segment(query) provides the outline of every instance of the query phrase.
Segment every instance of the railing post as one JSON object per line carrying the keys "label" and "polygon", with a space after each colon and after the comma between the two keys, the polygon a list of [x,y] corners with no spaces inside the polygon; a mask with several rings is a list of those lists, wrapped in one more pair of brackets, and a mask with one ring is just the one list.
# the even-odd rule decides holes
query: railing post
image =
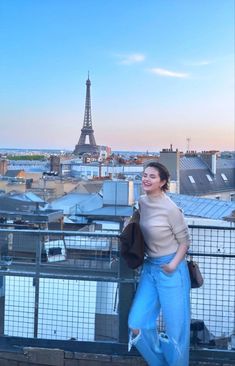
{"label": "railing post", "polygon": [[130,308],[135,290],[134,271],[128,268],[124,260],[120,256],[119,269],[120,286],[119,291],[119,343],[128,343],[128,316]]}
{"label": "railing post", "polygon": [[0,336],[3,336],[4,334],[4,323],[5,305],[5,276],[0,276]]}
{"label": "railing post", "polygon": [[39,288],[40,282],[39,284],[40,268],[41,263],[42,243],[42,237],[43,236],[39,235],[37,237],[38,240],[36,242],[36,267],[34,281],[35,289],[35,293],[34,312],[34,338],[37,338],[38,336],[38,324],[39,304]]}

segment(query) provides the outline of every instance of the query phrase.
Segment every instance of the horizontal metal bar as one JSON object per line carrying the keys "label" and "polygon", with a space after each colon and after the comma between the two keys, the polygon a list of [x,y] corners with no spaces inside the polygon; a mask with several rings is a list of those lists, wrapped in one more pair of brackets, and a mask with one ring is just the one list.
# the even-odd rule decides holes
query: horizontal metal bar
{"label": "horizontal metal bar", "polygon": [[46,230],[48,229],[43,230],[23,229],[0,229],[0,232],[4,232],[13,233],[11,232],[17,233],[32,234],[39,235],[39,234],[44,236],[47,235],[52,235],[69,236],[73,235],[74,236],[80,236],[99,237],[118,238],[118,234],[116,233],[100,233],[95,232],[71,231],[51,230]]}
{"label": "horizontal metal bar", "polygon": [[[120,236],[116,233],[104,233],[76,231],[53,230],[49,230],[47,229],[43,230],[41,229],[37,230],[29,229],[2,229],[1,227],[0,232],[9,232],[30,233],[46,235],[51,234],[70,236],[70,235],[81,236],[102,237],[111,237],[116,238]],[[207,226],[201,225],[193,225],[192,224],[188,225],[189,228],[198,229],[209,229],[214,230],[231,231],[235,231],[235,226],[217,226],[205,225]]]}
{"label": "horizontal metal bar", "polygon": [[54,273],[50,273],[40,272],[40,274],[39,274],[35,271],[36,272],[30,271],[14,271],[0,270],[0,276],[8,276],[15,277],[13,276],[24,277],[33,277],[44,278],[55,279],[76,280],[104,282],[130,283],[136,283],[136,279],[134,278],[129,278],[111,277],[108,273],[101,275],[96,276],[98,275],[96,273],[90,274],[92,272],[89,272],[89,275],[80,273],[75,275],[70,274]]}
{"label": "horizontal metal bar", "polygon": [[194,257],[192,256],[205,257],[210,257],[227,258],[235,258],[235,254],[225,254],[217,253],[219,254],[215,253],[201,253],[195,252],[191,252],[187,255],[190,257],[190,256]]}
{"label": "horizontal metal bar", "polygon": [[228,364],[235,365],[235,350],[230,350],[206,349],[199,348],[195,349],[191,349],[190,352],[190,360],[195,361],[214,361],[215,363],[220,362],[222,362]]}
{"label": "horizontal metal bar", "polygon": [[235,230],[235,226],[234,225],[232,226],[220,226],[204,225],[206,226],[202,225],[197,225],[189,224],[188,226],[189,228],[202,229],[220,230],[233,231]]}

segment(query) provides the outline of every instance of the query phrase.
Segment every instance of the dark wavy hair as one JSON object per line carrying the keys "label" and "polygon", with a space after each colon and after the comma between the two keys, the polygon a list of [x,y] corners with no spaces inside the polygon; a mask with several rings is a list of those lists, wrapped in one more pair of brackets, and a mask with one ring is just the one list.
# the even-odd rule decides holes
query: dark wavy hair
{"label": "dark wavy hair", "polygon": [[165,180],[166,181],[164,185],[161,188],[164,192],[168,190],[169,189],[169,185],[170,175],[168,169],[162,164],[156,161],[151,161],[145,164],[147,165],[144,166],[144,170],[149,167],[151,167],[157,170],[159,174],[161,181]]}

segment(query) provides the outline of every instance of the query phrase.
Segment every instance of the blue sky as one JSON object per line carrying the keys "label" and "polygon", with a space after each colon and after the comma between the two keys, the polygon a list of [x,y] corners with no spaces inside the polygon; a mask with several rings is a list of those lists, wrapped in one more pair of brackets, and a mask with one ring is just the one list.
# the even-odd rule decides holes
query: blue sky
{"label": "blue sky", "polygon": [[22,148],[48,148],[73,149],[79,138],[84,116],[85,84],[89,69],[91,82],[92,118],[97,144],[107,145],[120,150],[143,150],[158,151],[171,145],[185,152],[188,137],[191,150],[234,150],[234,0],[1,0],[0,5],[0,86],[1,147]]}

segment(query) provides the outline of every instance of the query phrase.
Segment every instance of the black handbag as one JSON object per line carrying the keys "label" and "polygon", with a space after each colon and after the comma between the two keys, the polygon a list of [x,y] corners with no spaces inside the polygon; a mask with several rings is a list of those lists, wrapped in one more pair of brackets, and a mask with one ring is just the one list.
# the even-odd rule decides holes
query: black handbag
{"label": "black handbag", "polygon": [[191,284],[191,288],[198,288],[202,286],[204,282],[204,280],[198,265],[193,259],[191,255],[188,260],[187,258],[187,262],[189,273]]}

